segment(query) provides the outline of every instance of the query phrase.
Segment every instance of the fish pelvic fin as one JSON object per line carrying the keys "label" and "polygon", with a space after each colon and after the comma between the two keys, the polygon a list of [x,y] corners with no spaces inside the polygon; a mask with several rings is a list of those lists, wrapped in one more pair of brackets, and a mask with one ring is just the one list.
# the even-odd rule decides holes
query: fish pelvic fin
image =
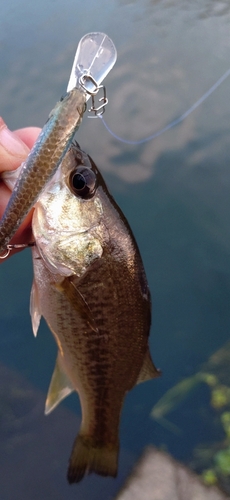
{"label": "fish pelvic fin", "polygon": [[66,397],[74,391],[72,384],[66,374],[64,370],[62,362],[60,353],[58,353],[57,359],[54,370],[51,380],[47,396],[45,407],[45,415],[47,415]]}
{"label": "fish pelvic fin", "polygon": [[75,440],[69,462],[67,477],[70,484],[80,482],[85,475],[94,472],[99,475],[117,477],[119,443],[111,445],[108,445],[99,443],[91,437],[85,436],[80,433]]}
{"label": "fish pelvic fin", "polygon": [[148,347],[148,349],[145,356],[142,367],[137,380],[136,384],[137,384],[159,377],[161,374],[161,370],[157,369],[154,364],[151,358],[151,356]]}
{"label": "fish pelvic fin", "polygon": [[38,291],[37,286],[35,281],[33,281],[30,298],[30,312],[32,324],[33,333],[35,337],[37,336],[37,332],[40,324],[41,316],[40,308]]}

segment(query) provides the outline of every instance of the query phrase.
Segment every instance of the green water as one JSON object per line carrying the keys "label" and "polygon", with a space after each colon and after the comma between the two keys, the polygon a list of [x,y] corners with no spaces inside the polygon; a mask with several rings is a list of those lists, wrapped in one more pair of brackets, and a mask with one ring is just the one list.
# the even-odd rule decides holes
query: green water
{"label": "green water", "polygon": [[[72,396],[49,417],[43,417],[43,406],[56,354],[54,342],[44,322],[37,339],[33,338],[29,315],[29,297],[32,275],[30,252],[26,251],[0,266],[0,361],[2,368],[3,401],[0,411],[1,466],[0,473],[0,497],[6,500],[83,498],[88,499],[113,498],[143,450],[148,444],[163,445],[177,458],[189,463],[195,443],[211,440],[213,430],[209,420],[202,417],[209,404],[209,394],[203,387],[172,414],[172,422],[182,430],[181,435],[174,434],[150,418],[151,409],[167,390],[180,380],[197,372],[200,365],[229,338],[230,324],[230,198],[229,79],[182,123],[151,142],[138,146],[128,146],[117,141],[105,130],[101,121],[85,118],[77,137],[80,144],[92,157],[102,172],[112,192],[131,224],[143,257],[153,299],[153,321],[151,333],[151,350],[155,363],[163,372],[162,379],[139,386],[127,396],[121,422],[121,446],[119,472],[117,480],[89,477],[77,486],[69,487],[65,478],[67,462],[74,437],[79,425],[80,407],[76,396]],[[65,91],[77,43],[84,34],[91,31],[104,31],[113,39],[118,51],[118,62],[106,80],[109,103],[105,116],[107,122],[115,133],[128,139],[138,140],[159,130],[186,111],[229,68],[230,38],[229,32],[230,8],[227,2],[204,0],[199,2],[179,1],[145,1],[65,0],[31,2],[2,0],[0,23],[0,113],[11,129],[32,125],[42,126],[54,104]],[[11,390],[14,385],[26,392],[24,399]],[[37,401],[38,405],[35,416],[32,409]]]}

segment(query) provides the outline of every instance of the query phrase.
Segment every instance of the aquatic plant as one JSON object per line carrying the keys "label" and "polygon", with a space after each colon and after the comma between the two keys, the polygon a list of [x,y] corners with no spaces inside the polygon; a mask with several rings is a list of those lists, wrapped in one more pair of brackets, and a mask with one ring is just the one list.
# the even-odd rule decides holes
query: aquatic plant
{"label": "aquatic plant", "polygon": [[208,485],[217,484],[230,494],[230,372],[229,368],[230,356],[230,341],[213,354],[197,373],[190,377],[184,379],[168,390],[156,404],[151,412],[151,417],[170,431],[178,433],[182,431],[175,424],[171,422],[165,417],[178,406],[182,404],[191,394],[195,390],[202,384],[206,384],[210,390],[209,409],[209,417],[215,428],[219,430],[221,437],[220,441],[214,441],[210,443],[205,443],[195,446],[193,453],[193,458],[190,464],[193,469],[199,472],[204,482]]}

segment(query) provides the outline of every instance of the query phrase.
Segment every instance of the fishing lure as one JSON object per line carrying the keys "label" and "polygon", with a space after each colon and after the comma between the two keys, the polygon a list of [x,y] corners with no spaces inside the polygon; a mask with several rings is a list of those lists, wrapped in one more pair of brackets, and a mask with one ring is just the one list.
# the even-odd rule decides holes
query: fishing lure
{"label": "fishing lure", "polygon": [[[34,205],[45,186],[57,170],[69,147],[75,134],[81,123],[86,106],[86,102],[90,96],[96,95],[101,87],[101,83],[113,66],[117,56],[116,49],[111,39],[103,33],[91,33],[86,35],[80,40],[75,57],[66,93],[59,101],[51,112],[47,121],[26,160],[22,165],[19,177],[0,224],[0,254],[4,253],[5,258],[7,245],[30,210]],[[103,102],[98,108],[92,107],[96,112],[105,106],[107,99],[104,92]]]}

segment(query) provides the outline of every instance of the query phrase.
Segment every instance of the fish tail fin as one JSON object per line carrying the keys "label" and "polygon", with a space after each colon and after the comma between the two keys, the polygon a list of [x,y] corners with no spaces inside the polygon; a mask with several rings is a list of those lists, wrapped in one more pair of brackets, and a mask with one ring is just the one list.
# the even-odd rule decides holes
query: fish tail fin
{"label": "fish tail fin", "polygon": [[85,436],[83,434],[79,434],[75,441],[70,458],[67,476],[69,483],[80,482],[84,475],[93,472],[103,476],[109,476],[116,477],[117,473],[118,461],[119,443],[111,445],[99,443],[91,437]]}

